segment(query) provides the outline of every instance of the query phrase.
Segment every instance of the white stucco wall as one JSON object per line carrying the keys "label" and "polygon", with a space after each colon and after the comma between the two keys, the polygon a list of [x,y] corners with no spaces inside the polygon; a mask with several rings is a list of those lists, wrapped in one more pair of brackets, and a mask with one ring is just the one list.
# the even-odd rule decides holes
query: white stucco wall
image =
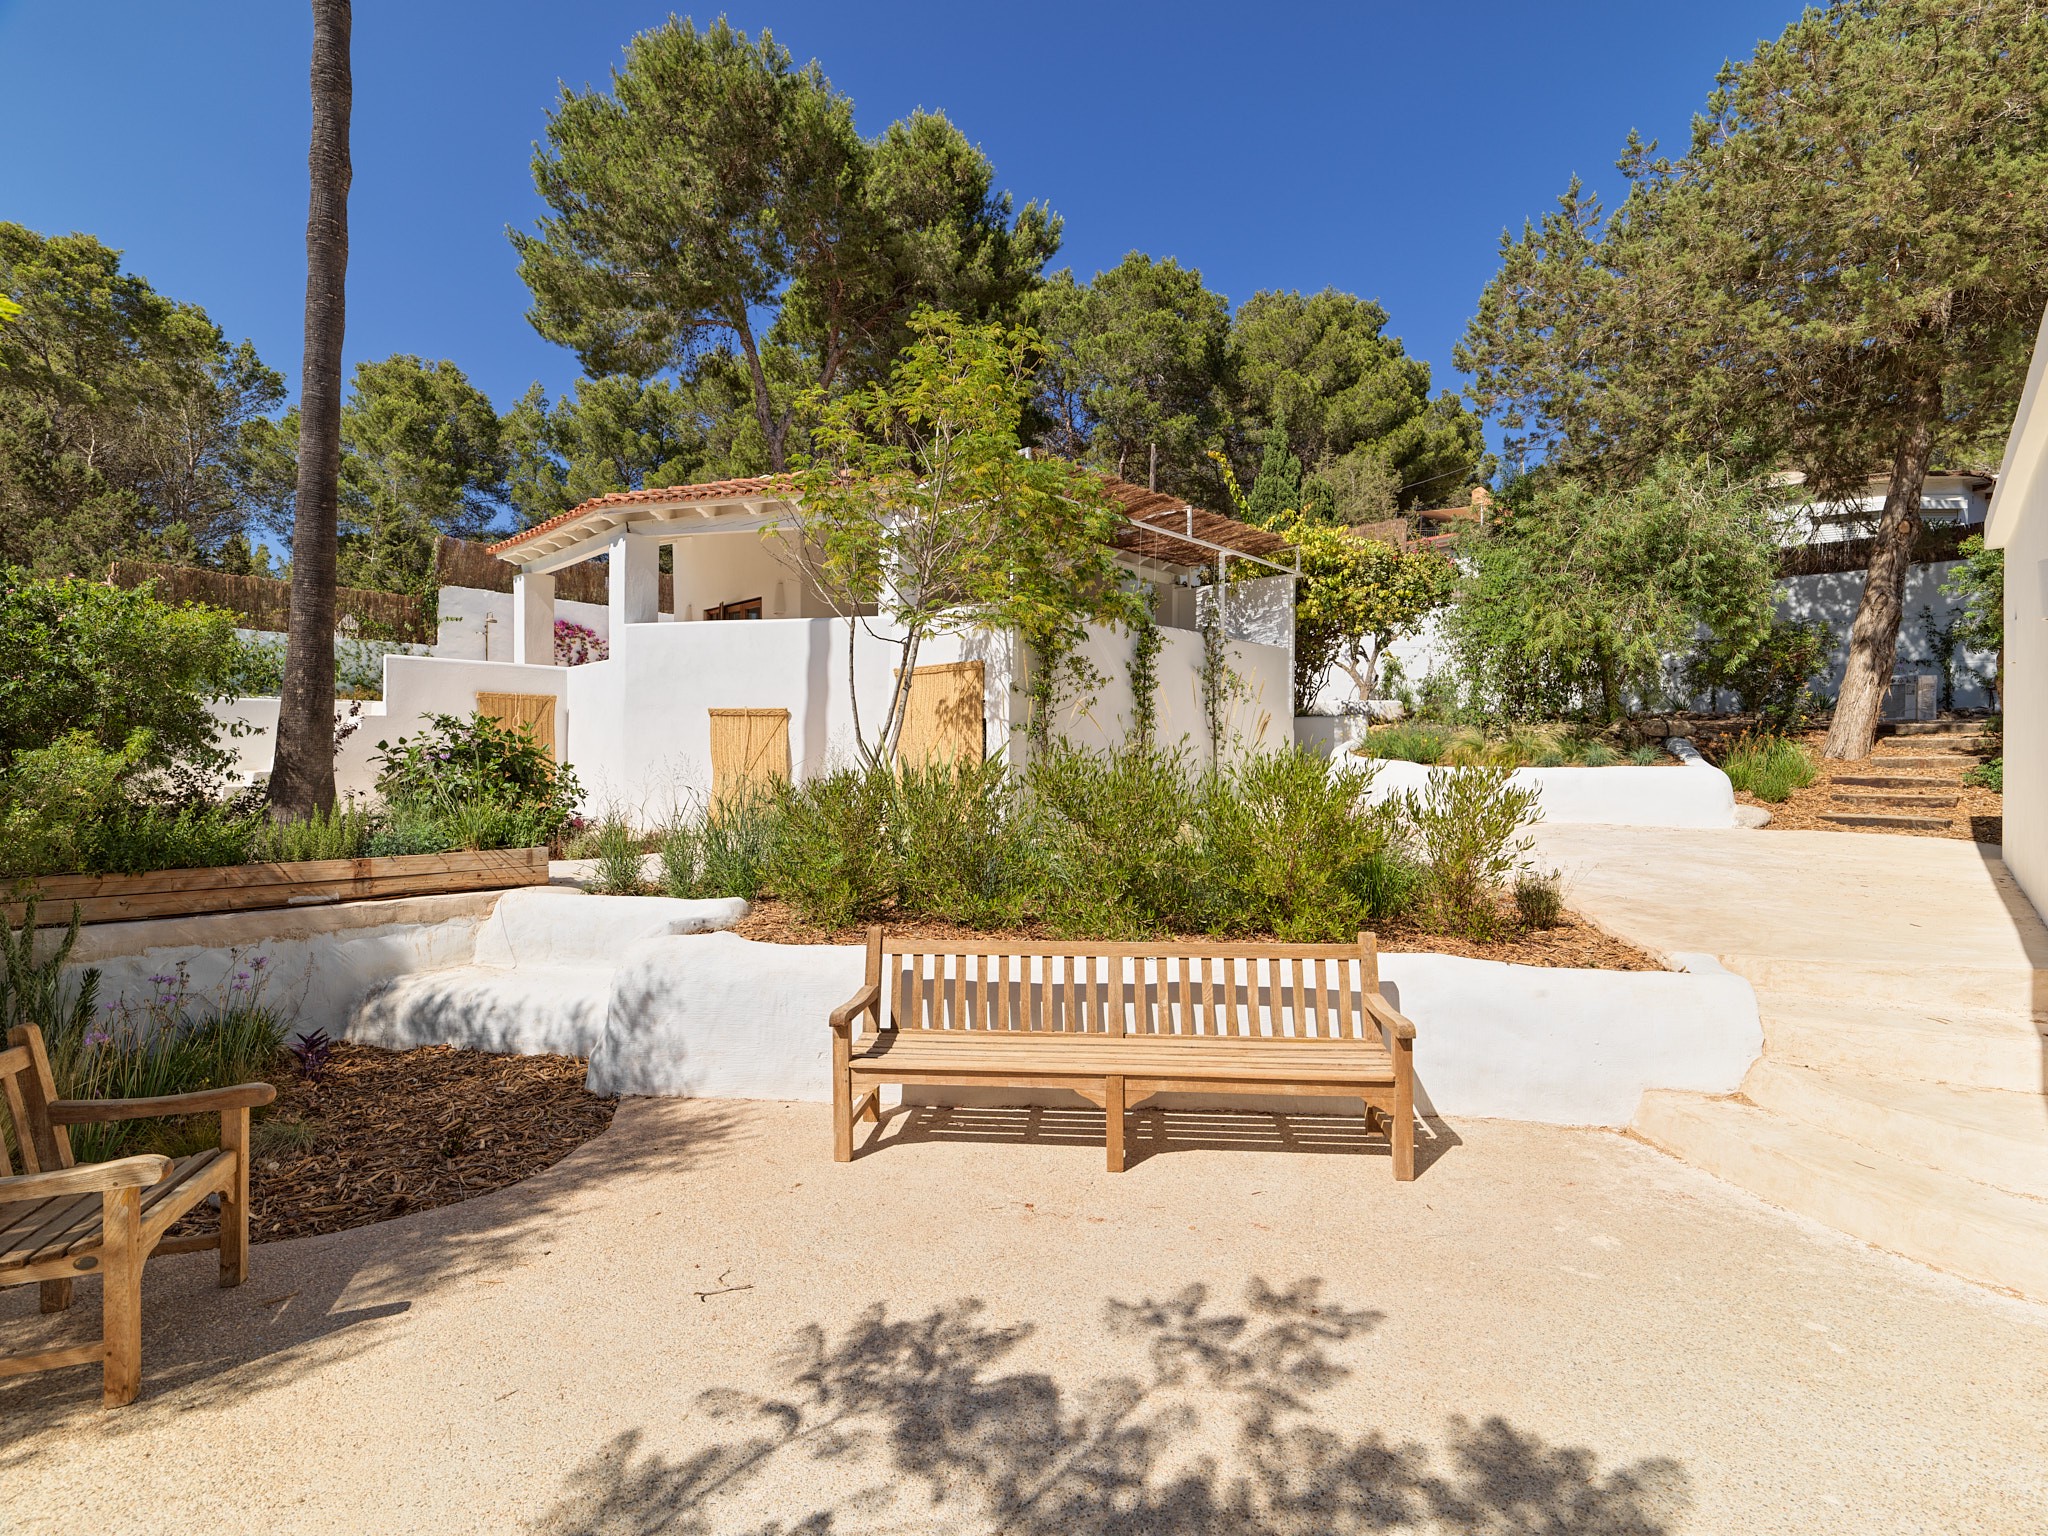
{"label": "white stucco wall", "polygon": [[[1130,739],[1136,706],[1128,669],[1135,645],[1128,630],[1092,625],[1075,655],[1094,673],[1094,681],[1084,688],[1064,687],[1055,716],[1058,732],[1067,739],[1096,750],[1121,747]],[[1291,659],[1282,647],[1232,639],[1224,643],[1231,678],[1225,754],[1250,748],[1278,749],[1292,743]],[[1161,628],[1161,648],[1156,661],[1155,742],[1165,748],[1179,748],[1205,762],[1210,740],[1201,682],[1205,642],[1197,631]]]}
{"label": "white stucco wall", "polygon": [[2005,550],[2005,646],[2003,860],[2036,908],[2048,915],[2048,316],[2044,316],[1999,478],[1986,532],[1987,544]]}
{"label": "white stucco wall", "polygon": [[[1537,790],[1542,818],[1545,822],[1701,828],[1738,826],[1732,786],[1724,772],[1698,759],[1674,766],[1636,767],[1632,766],[1533,768],[1518,769],[1511,778],[1515,786]],[[1333,760],[1333,767],[1375,767],[1368,797],[1376,803],[1403,792],[1424,790],[1433,775],[1463,771],[1396,760],[1371,760],[1347,755]]]}
{"label": "white stucco wall", "polygon": [[[513,594],[474,588],[446,586],[439,589],[437,641],[432,651],[436,656],[463,660],[510,662],[513,655]],[[557,619],[573,621],[590,629],[602,639],[609,636],[609,608],[605,605],[559,599],[554,606]]]}
{"label": "white stucco wall", "polygon": [[[858,988],[865,963],[858,947],[765,945],[720,931],[744,912],[744,903],[588,896],[556,887],[100,926],[87,930],[77,960],[103,970],[102,1000],[142,1000],[183,963],[195,995],[221,994],[262,955],[266,1000],[286,1011],[292,1032],[320,1029],[394,1049],[441,1042],[488,1050],[588,1054],[593,1091],[821,1101],[830,1099],[828,1013]],[[1417,1023],[1418,1104],[1436,1115],[1515,1117],[1563,1124],[1626,1125],[1647,1088],[1733,1092],[1762,1046],[1755,998],[1746,981],[1702,960],[1695,973],[1549,970],[1437,955],[1390,954],[1380,960],[1388,997]],[[1203,1096],[1197,1102],[1280,1108],[1281,1100]],[[992,1089],[995,1101],[1029,1102],[1046,1094]],[[1335,1100],[1292,1107],[1345,1113]]]}

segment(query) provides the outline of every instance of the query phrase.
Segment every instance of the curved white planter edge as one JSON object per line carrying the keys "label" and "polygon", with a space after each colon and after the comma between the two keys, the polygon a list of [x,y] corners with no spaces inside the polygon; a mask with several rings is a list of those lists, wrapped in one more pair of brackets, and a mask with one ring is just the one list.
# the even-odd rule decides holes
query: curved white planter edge
{"label": "curved white planter edge", "polygon": [[[1538,792],[1543,821],[1554,824],[1583,823],[1684,828],[1738,827],[1733,789],[1725,773],[1695,755],[1676,766],[1638,767],[1633,766],[1530,768],[1516,769],[1511,782]],[[1341,756],[1333,760],[1333,768],[1370,766],[1375,770],[1369,796],[1375,804],[1403,791],[1425,789],[1432,775],[1464,771],[1453,767],[1433,767],[1400,760]]]}

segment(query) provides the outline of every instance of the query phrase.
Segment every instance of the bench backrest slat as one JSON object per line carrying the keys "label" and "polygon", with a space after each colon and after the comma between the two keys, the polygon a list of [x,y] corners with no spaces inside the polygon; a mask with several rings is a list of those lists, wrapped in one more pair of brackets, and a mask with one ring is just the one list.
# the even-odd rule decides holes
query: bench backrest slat
{"label": "bench backrest slat", "polygon": [[1363,995],[1378,990],[1377,950],[1372,934],[1362,934],[1355,944],[1160,944],[921,940],[907,937],[895,942],[879,928],[870,932],[867,967],[880,995],[885,1028],[1239,1037],[1358,1038],[1378,1035]]}

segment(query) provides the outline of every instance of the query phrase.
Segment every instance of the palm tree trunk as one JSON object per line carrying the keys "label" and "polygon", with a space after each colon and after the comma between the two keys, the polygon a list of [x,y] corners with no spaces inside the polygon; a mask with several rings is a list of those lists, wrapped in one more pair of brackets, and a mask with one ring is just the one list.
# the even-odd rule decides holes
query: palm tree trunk
{"label": "palm tree trunk", "polygon": [[312,0],[314,39],[311,69],[312,124],[301,412],[287,647],[270,800],[274,817],[297,819],[324,810],[334,803],[334,629],[344,291],[348,249],[347,202],[351,180],[349,123],[352,101],[350,0]]}
{"label": "palm tree trunk", "polygon": [[1893,672],[1912,550],[1922,525],[1919,509],[1931,457],[1937,394],[1921,402],[1923,409],[1897,451],[1858,609],[1853,620],[1843,682],[1822,754],[1826,759],[1856,761],[1869,756],[1883,700]]}

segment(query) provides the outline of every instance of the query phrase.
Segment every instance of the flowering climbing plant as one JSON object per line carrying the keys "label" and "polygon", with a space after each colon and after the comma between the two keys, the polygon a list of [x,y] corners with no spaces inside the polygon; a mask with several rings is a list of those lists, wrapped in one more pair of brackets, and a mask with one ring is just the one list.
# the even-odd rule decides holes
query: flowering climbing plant
{"label": "flowering climbing plant", "polygon": [[608,641],[589,627],[568,619],[556,618],[554,625],[554,664],[560,666],[574,666],[607,660],[609,656]]}

